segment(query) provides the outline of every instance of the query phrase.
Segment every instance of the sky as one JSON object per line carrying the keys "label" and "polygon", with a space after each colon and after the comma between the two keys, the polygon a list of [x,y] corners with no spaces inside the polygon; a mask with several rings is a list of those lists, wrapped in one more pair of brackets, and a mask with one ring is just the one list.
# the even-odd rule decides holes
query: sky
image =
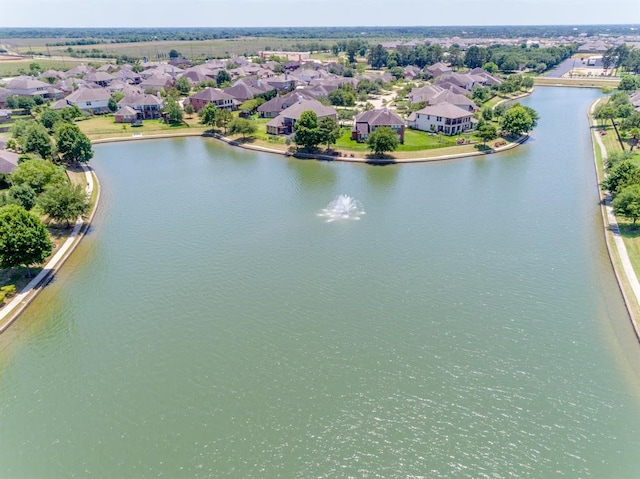
{"label": "sky", "polygon": [[169,0],[3,0],[0,9],[0,27],[225,27],[312,26],[421,26],[468,25],[620,24],[640,24],[640,0],[189,0],[185,2]]}

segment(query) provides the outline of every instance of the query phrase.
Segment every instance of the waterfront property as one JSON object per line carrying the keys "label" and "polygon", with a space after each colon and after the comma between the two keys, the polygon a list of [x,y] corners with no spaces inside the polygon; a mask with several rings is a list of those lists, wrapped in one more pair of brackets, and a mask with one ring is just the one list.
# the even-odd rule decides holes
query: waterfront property
{"label": "waterfront property", "polygon": [[473,128],[474,124],[472,113],[457,106],[445,103],[435,105],[426,107],[411,114],[407,119],[407,123],[410,128],[428,132],[439,133],[443,133],[446,135],[453,135],[462,133]]}

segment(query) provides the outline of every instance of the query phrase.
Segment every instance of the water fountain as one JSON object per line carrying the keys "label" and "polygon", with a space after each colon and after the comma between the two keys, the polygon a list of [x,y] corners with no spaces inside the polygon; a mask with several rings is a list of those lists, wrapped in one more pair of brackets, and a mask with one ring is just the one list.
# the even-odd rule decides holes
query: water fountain
{"label": "water fountain", "polygon": [[330,222],[341,219],[359,220],[361,216],[366,213],[361,203],[350,196],[342,194],[338,196],[327,205],[319,214],[319,216],[326,217],[328,222]]}

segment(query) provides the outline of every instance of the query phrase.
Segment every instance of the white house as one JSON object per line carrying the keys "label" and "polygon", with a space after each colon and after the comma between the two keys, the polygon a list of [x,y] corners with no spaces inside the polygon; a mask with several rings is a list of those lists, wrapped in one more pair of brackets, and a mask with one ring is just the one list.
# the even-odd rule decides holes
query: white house
{"label": "white house", "polygon": [[80,110],[87,111],[97,114],[109,112],[108,103],[111,96],[107,90],[102,88],[80,88],[73,92],[64,99],[69,106],[77,106]]}
{"label": "white house", "polygon": [[426,107],[411,114],[407,119],[407,123],[410,128],[430,132],[441,132],[447,135],[452,135],[460,133],[473,128],[472,113],[457,106],[446,103],[441,103],[436,105]]}

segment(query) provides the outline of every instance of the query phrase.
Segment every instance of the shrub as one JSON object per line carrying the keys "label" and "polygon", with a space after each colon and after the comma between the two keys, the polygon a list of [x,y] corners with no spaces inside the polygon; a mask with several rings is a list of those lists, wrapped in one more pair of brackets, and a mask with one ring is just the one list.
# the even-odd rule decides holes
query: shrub
{"label": "shrub", "polygon": [[2,293],[6,295],[7,296],[11,296],[15,294],[16,292],[16,286],[12,284],[11,285],[7,285],[0,288],[0,293]]}

